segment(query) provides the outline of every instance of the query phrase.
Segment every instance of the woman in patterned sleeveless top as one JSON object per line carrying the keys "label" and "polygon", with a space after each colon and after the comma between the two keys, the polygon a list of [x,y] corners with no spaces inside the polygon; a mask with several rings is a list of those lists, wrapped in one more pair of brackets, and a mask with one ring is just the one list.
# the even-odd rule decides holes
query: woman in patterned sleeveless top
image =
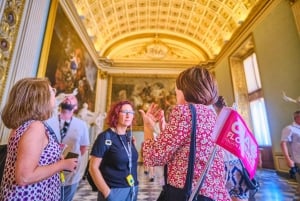
{"label": "woman in patterned sleeveless top", "polygon": [[77,166],[77,159],[71,159],[61,160],[61,151],[60,146],[51,128],[42,122],[51,116],[55,103],[55,96],[56,90],[51,87],[47,79],[37,78],[25,78],[18,81],[12,88],[7,102],[2,112],[1,118],[5,126],[11,130],[9,137],[8,150],[3,178],[0,190],[0,201],[29,200],[42,201],[46,200],[51,201],[56,201],[60,200],[60,182],[59,173],[64,170],[74,171]]}

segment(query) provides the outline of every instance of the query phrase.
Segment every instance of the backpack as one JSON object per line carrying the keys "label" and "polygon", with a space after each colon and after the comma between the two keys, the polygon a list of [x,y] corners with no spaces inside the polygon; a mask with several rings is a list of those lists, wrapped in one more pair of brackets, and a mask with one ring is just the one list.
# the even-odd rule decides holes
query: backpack
{"label": "backpack", "polygon": [[[97,192],[98,190],[89,172],[89,162],[90,162],[89,160],[85,171],[86,178],[89,184],[92,188],[93,193],[94,192]],[[107,152],[112,144],[112,142],[110,136],[110,132],[105,132],[105,145],[106,149],[105,152]]]}
{"label": "backpack", "polygon": [[7,153],[7,144],[2,144],[4,145],[0,145],[0,185],[3,177],[4,172],[5,164]]}

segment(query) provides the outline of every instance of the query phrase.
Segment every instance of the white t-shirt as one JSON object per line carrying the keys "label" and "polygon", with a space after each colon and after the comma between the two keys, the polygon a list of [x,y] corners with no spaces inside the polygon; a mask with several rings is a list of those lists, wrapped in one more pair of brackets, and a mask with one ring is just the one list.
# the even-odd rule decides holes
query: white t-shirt
{"label": "white t-shirt", "polygon": [[[86,153],[83,157],[82,155],[81,157],[80,146],[89,146],[90,144],[89,134],[88,127],[85,121],[82,120],[73,116],[68,129],[66,133],[66,135],[62,141],[63,144],[67,144],[67,146],[66,150],[69,152],[73,152],[79,154],[78,162],[78,166],[75,171],[71,173],[69,172],[64,171],[65,179],[65,184],[63,185],[71,185],[77,183],[81,180],[83,173],[87,164],[85,157]],[[60,129],[60,128],[58,116],[53,116],[53,117],[47,120],[46,123],[52,128],[56,135],[60,143],[61,142]]]}
{"label": "white t-shirt", "polygon": [[300,125],[299,125],[294,122],[291,125],[287,126],[282,130],[281,141],[285,141],[288,142],[289,146],[290,156],[291,154],[291,159],[294,160],[295,163],[300,163]]}

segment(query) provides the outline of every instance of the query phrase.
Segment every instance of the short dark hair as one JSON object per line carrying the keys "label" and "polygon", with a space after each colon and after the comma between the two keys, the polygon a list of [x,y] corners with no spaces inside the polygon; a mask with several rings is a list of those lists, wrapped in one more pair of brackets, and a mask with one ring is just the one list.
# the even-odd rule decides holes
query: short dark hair
{"label": "short dark hair", "polygon": [[299,115],[300,117],[300,110],[298,110],[294,112],[294,121]]}
{"label": "short dark hair", "polygon": [[222,108],[227,106],[226,102],[223,96],[219,96],[217,102],[213,105],[220,109],[222,109]]}
{"label": "short dark hair", "polygon": [[180,73],[176,80],[176,87],[183,92],[184,97],[187,102],[195,103],[199,104],[208,105],[214,104],[217,101],[218,97],[218,90],[216,81],[214,77],[206,68],[197,65],[187,69]]}

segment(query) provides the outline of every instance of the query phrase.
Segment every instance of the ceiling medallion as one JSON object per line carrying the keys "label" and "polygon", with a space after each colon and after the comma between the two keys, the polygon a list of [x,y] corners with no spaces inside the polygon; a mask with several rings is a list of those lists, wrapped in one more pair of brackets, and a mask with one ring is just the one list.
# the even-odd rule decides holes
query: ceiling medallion
{"label": "ceiling medallion", "polygon": [[147,56],[153,59],[162,59],[166,57],[169,50],[169,49],[164,43],[159,40],[157,36],[156,36],[153,42],[147,45],[145,50],[146,56]]}

